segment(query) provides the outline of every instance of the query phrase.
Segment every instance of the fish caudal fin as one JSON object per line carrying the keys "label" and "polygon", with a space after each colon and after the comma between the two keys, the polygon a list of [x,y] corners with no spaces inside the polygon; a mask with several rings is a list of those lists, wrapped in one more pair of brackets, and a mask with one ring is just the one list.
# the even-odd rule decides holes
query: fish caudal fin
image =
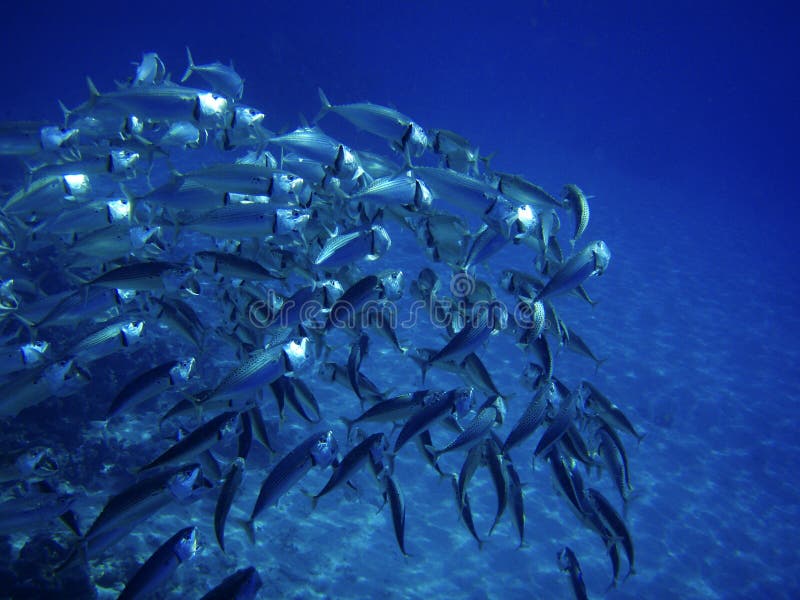
{"label": "fish caudal fin", "polygon": [[321,103],[321,107],[314,120],[315,124],[320,120],[331,110],[332,106],[330,102],[322,89],[318,87],[318,93]]}
{"label": "fish caudal fin", "polygon": [[195,63],[193,62],[193,58],[190,51],[189,47],[187,45],[186,49],[187,55],[188,65],[180,81],[182,83],[186,81],[194,70],[195,68]]}

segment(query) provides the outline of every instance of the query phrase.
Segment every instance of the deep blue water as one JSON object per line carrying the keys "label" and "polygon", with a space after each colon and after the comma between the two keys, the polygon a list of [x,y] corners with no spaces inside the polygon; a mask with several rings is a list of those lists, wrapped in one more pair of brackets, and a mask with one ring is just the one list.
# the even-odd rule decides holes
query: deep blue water
{"label": "deep blue water", "polygon": [[[606,240],[614,255],[607,273],[586,286],[599,303],[594,310],[572,298],[561,299],[560,311],[606,361],[595,379],[648,435],[639,446],[628,440],[636,493],[627,513],[637,550],[637,573],[606,595],[610,598],[791,598],[800,595],[798,448],[800,332],[798,269],[795,249],[798,116],[798,44],[794,40],[795,10],[782,2],[743,7],[721,2],[596,5],[592,3],[412,3],[392,7],[360,2],[320,3],[138,4],[124,9],[109,3],[82,6],[45,2],[5,9],[0,31],[1,120],[61,119],[56,99],[72,107],[86,99],[86,74],[104,91],[130,75],[143,51],[157,51],[175,78],[184,71],[186,44],[199,62],[232,61],[245,79],[245,101],[264,110],[270,129],[290,129],[318,112],[317,86],[335,102],[370,101],[396,107],[427,127],[449,128],[466,136],[501,170],[523,173],[549,190],[574,181],[592,196],[589,238]],[[567,543],[579,554],[591,597],[602,597],[609,580],[608,562],[597,536],[585,530],[552,489],[547,469],[517,460],[526,488],[529,547],[519,550],[507,516],[481,552],[457,519],[449,483],[422,469],[411,452],[397,461],[396,474],[406,487],[408,559],[398,553],[388,517],[366,498],[329,497],[312,513],[306,496],[293,491],[259,531],[259,547],[234,534],[227,558],[217,549],[210,526],[214,500],[157,518],[124,543],[140,560],[190,518],[203,525],[203,552],[179,571],[175,589],[206,589],[237,568],[253,563],[266,581],[261,597],[334,598],[486,598],[571,597],[567,577],[556,569],[555,552]],[[51,435],[75,463],[105,464],[117,478],[134,464],[113,466],[125,447],[124,434],[113,443],[48,427],[49,404],[4,425],[20,443],[46,443]],[[516,382],[524,363],[509,344],[493,342],[481,355],[495,378],[521,397],[527,393]],[[363,367],[382,388],[399,388],[418,375],[412,363],[399,367],[385,345]],[[75,506],[86,526],[112,492],[100,473],[80,472],[88,499]],[[471,493],[477,521],[488,527],[496,501],[485,473]],[[391,262],[415,274],[425,263],[414,243],[398,235]],[[573,382],[594,372],[590,361],[563,353],[557,358],[559,375]],[[97,411],[65,403],[61,417],[89,430]],[[245,517],[267,464],[250,475],[237,518]],[[329,129],[356,147],[375,142],[339,122]],[[301,438],[299,422],[289,420],[280,437],[285,452]],[[416,330],[405,335],[407,343],[435,345],[440,338]],[[318,490],[327,475],[313,472],[301,487]],[[509,250],[501,262],[523,266],[526,258]],[[347,409],[325,416],[356,413],[353,397]],[[447,457],[447,468],[458,470],[458,459]],[[458,381],[444,374],[441,386]]]}

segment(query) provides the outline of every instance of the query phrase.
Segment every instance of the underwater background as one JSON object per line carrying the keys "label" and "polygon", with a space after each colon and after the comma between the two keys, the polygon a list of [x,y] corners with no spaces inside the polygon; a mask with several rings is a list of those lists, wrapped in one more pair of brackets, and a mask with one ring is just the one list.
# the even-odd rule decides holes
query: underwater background
{"label": "underwater background", "polygon": [[[363,498],[327,497],[312,512],[309,500],[295,489],[266,517],[255,547],[231,524],[228,535],[233,550],[224,556],[212,538],[213,499],[148,520],[108,561],[130,550],[140,563],[165,539],[190,521],[201,528],[201,552],[162,591],[164,597],[199,597],[234,570],[251,564],[262,574],[262,598],[570,598],[569,578],[558,570],[555,553],[567,543],[579,555],[590,598],[792,598],[800,596],[800,435],[800,342],[796,196],[799,124],[797,8],[782,2],[738,3],[438,2],[294,2],[282,3],[18,3],[4,8],[0,28],[0,121],[62,120],[57,100],[74,107],[87,99],[86,75],[103,91],[129,76],[144,51],[158,52],[175,79],[184,71],[188,45],[198,62],[231,61],[245,80],[244,101],[265,111],[268,128],[281,133],[318,113],[318,86],[336,103],[368,101],[397,108],[418,122],[459,132],[492,158],[492,167],[525,175],[549,190],[574,181],[591,197],[590,239],[604,239],[614,256],[604,276],[586,285],[597,307],[566,299],[562,310],[605,362],[593,378],[647,436],[640,444],[627,441],[635,492],[626,515],[636,546],[636,573],[609,591],[608,559],[598,538],[582,526],[553,491],[546,467],[517,461],[525,492],[528,546],[519,550],[511,521],[506,518],[480,549],[458,519],[450,485],[410,455],[396,465],[406,501],[406,558],[397,549],[387,510]],[[74,507],[87,527],[119,482],[104,489],[100,469],[125,471],[138,463],[99,436],[69,439],[94,417],[80,395],[69,402],[47,403],[2,423],[4,451],[33,444],[57,446],[62,462],[79,464],[91,499]],[[511,344],[498,344],[479,353],[500,387],[519,398],[531,393],[516,385],[525,362],[511,358]],[[413,362],[401,368],[393,355],[374,351],[363,367],[384,390],[420,382]],[[470,490],[477,521],[487,528],[495,505],[489,475],[482,474]],[[398,240],[386,260],[415,277],[426,261],[413,244]],[[578,355],[558,356],[558,375],[575,382],[594,373],[592,362]],[[327,119],[325,130],[359,147],[366,136]],[[18,531],[0,554],[7,572],[26,536]],[[249,479],[240,519],[254,498],[266,467]],[[431,344],[428,332],[409,330],[401,341],[411,346]],[[299,487],[318,490],[328,475],[314,472]],[[3,184],[17,177],[18,165],[3,159]],[[283,429],[281,456],[302,438]],[[66,547],[75,539],[56,521],[50,527]],[[348,409],[326,415],[333,426],[340,414],[358,415],[353,397]],[[503,259],[524,269],[525,259],[511,253]],[[96,564],[91,571],[96,583],[105,573]],[[448,470],[458,470],[458,461],[447,457]],[[443,374],[445,388],[457,380]]]}

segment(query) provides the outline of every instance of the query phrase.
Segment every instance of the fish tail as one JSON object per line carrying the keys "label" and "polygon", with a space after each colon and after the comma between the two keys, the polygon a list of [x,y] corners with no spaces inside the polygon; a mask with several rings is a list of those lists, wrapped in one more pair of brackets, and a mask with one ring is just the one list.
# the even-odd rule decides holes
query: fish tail
{"label": "fish tail", "polygon": [[181,83],[185,82],[189,77],[193,71],[195,67],[195,63],[193,62],[193,58],[190,51],[189,47],[187,45],[186,49],[188,62],[188,66],[181,79]]}
{"label": "fish tail", "polygon": [[239,523],[243,528],[251,544],[255,544],[255,534],[254,521],[252,518],[245,520],[240,520]]}
{"label": "fish tail", "polygon": [[69,120],[72,114],[72,111],[66,107],[66,105],[59,99],[57,101],[61,110],[64,115],[64,127],[67,128]]}
{"label": "fish tail", "polygon": [[317,89],[320,100],[321,106],[320,110],[314,119],[314,123],[316,123],[328,113],[331,109],[332,105],[328,99],[321,87]]}
{"label": "fish tail", "polygon": [[595,375],[597,375],[597,373],[601,365],[605,363],[608,359],[608,357],[605,358],[596,360],[595,362],[596,366],[595,371]]}
{"label": "fish tail", "polygon": [[346,436],[349,440],[350,437],[352,428],[354,424],[355,419],[349,419],[345,417],[340,417],[339,419],[346,427]]}

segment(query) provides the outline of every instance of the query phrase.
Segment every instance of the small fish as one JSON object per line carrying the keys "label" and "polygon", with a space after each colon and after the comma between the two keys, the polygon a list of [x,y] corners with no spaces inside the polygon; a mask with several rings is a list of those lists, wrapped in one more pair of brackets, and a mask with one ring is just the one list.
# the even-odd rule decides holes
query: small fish
{"label": "small fish", "polygon": [[365,411],[357,417],[352,419],[341,417],[340,420],[345,423],[349,437],[352,426],[367,422],[394,422],[408,418],[418,409],[424,404],[426,396],[432,393],[427,390],[423,390],[387,399],[379,402]]}
{"label": "small fish", "polygon": [[563,571],[569,573],[571,585],[576,600],[588,600],[588,596],[581,568],[577,558],[573,551],[567,545],[558,552],[557,557],[559,568]]}
{"label": "small fish", "polygon": [[596,241],[591,243],[564,263],[533,299],[534,302],[546,299],[561,293],[573,290],[590,277],[603,275],[610,261],[611,255],[607,245],[602,241]]}
{"label": "small fish", "polygon": [[120,600],[143,599],[149,597],[164,584],[172,575],[180,564],[194,557],[198,549],[197,532],[197,527],[188,527],[179,531],[158,548],[129,580],[119,597]]}
{"label": "small fish", "polygon": [[526,519],[523,494],[523,488],[518,474],[513,464],[510,460],[503,460],[507,474],[508,490],[514,522],[519,536],[520,541],[519,548],[525,546],[524,535],[525,537],[525,525]]}
{"label": "small fish", "polygon": [[473,388],[459,388],[446,392],[440,392],[431,396],[426,403],[407,420],[396,439],[393,452],[396,454],[408,441],[437,422],[442,420],[455,409],[461,414],[465,414],[471,406],[473,399]]}
{"label": "small fish", "polygon": [[408,174],[403,174],[379,178],[374,180],[365,188],[351,195],[351,199],[363,202],[370,202],[382,207],[400,207],[414,211],[424,211],[430,208],[432,201],[431,192],[421,180]]}
{"label": "small fish", "polygon": [[512,448],[520,443],[535,432],[538,427],[543,423],[549,407],[553,405],[557,397],[555,385],[551,382],[547,382],[539,386],[533,398],[508,436],[503,444],[502,451],[504,455]]}
{"label": "small fish", "polygon": [[428,141],[425,130],[408,117],[391,108],[369,103],[359,103],[339,105],[332,105],[327,98],[323,91],[318,89],[322,108],[318,116],[317,121],[328,112],[333,112],[349,121],[358,128],[383,138],[391,143],[394,148],[407,153],[407,155],[420,156],[428,145]]}
{"label": "small fish", "polygon": [[200,600],[255,600],[258,591],[263,585],[262,579],[254,567],[250,566],[239,570],[226,578],[218,585],[203,596]]}
{"label": "small fish", "polygon": [[587,229],[590,215],[589,206],[586,197],[579,187],[573,184],[566,184],[563,189],[564,205],[573,213],[575,220],[575,225],[573,235],[569,242],[573,248],[578,240]]}
{"label": "small fish", "polygon": [[297,153],[309,159],[318,161],[331,169],[332,174],[343,179],[353,181],[358,180],[364,173],[357,155],[349,148],[326,135],[317,128],[302,127],[283,135],[271,138],[270,142]]}
{"label": "small fish", "polygon": [[218,62],[202,65],[195,65],[190,51],[187,45],[186,49],[188,64],[187,68],[181,79],[181,83],[185,82],[194,72],[202,78],[211,86],[212,90],[236,100],[240,99],[243,93],[244,81],[232,67],[226,66]]}
{"label": "small fish", "polygon": [[583,400],[583,405],[585,410],[601,415],[605,421],[614,427],[631,435],[639,442],[644,438],[644,434],[638,432],[622,410],[607,397],[595,386],[584,379],[581,383],[581,389]]}
{"label": "small fish", "polygon": [[303,441],[276,464],[262,484],[250,517],[244,524],[247,533],[252,542],[255,537],[254,521],[262,511],[278,502],[280,498],[287,492],[315,465],[325,469],[334,459],[338,449],[338,445],[331,431],[320,431],[314,433]]}
{"label": "small fish", "polygon": [[592,488],[587,488],[586,493],[586,497],[589,504],[593,509],[595,513],[610,530],[623,546],[629,563],[629,569],[627,576],[635,573],[635,557],[633,541],[627,526],[622,518],[610,502],[598,491]]}
{"label": "small fish", "polygon": [[268,269],[255,261],[230,253],[211,251],[202,251],[194,253],[199,265],[204,266],[208,265],[213,273],[226,277],[252,281],[282,279],[286,278],[282,274]]}
{"label": "small fish", "polygon": [[368,275],[355,283],[345,291],[343,295],[333,304],[327,317],[324,330],[328,331],[332,328],[355,328],[357,317],[364,305],[379,298],[380,284],[378,277],[374,275]]}
{"label": "small fish", "polygon": [[572,423],[576,412],[576,399],[575,394],[561,397],[558,410],[539,441],[533,455],[537,457],[543,454],[555,444],[566,432]]}
{"label": "small fish", "polygon": [[232,463],[223,483],[216,505],[214,516],[214,529],[217,540],[223,552],[225,552],[224,534],[227,517],[233,502],[241,486],[244,477],[245,461],[242,457],[237,457]]}
{"label": "small fish", "polygon": [[375,261],[385,254],[391,247],[391,240],[385,229],[379,225],[374,225],[369,228],[348,233],[334,235],[327,240],[315,258],[312,264],[328,269],[332,269],[353,263],[359,260]]}
{"label": "small fish", "polygon": [[168,505],[174,500],[188,497],[201,476],[199,464],[191,464],[172,469],[141,479],[118,494],[110,498],[85,535],[84,540],[88,542],[104,533],[119,529],[130,524],[140,523]]}
{"label": "small fish", "polygon": [[596,436],[598,440],[598,452],[602,458],[605,465],[612,477],[624,504],[628,501],[629,494],[632,489],[626,452],[624,446],[613,428],[604,423],[597,430]]}
{"label": "small fish", "polygon": [[460,448],[469,448],[482,442],[495,424],[502,423],[505,407],[501,398],[498,397],[490,402],[492,403],[487,402],[480,410],[473,420],[469,423],[459,435],[443,448],[439,449],[431,449],[434,459],[437,460],[442,455]]}
{"label": "small fish", "polygon": [[523,204],[531,204],[545,209],[550,208],[563,208],[565,203],[549,193],[541,187],[525,179],[524,176],[505,173],[497,173],[497,188],[499,192]]}
{"label": "small fish", "polygon": [[474,320],[470,320],[445,346],[421,365],[423,383],[428,369],[439,362],[451,360],[460,361],[483,345],[489,338],[497,324],[496,309],[500,304],[493,302],[478,314]]}
{"label": "small fish", "polygon": [[114,268],[87,282],[85,286],[96,286],[117,289],[122,289],[140,291],[164,290],[166,277],[175,277],[182,278],[189,274],[190,268],[179,264],[156,261],[138,262]]}
{"label": "small fish", "polygon": [[136,74],[131,82],[131,86],[139,86],[156,85],[162,82],[166,74],[166,68],[163,62],[155,52],[147,52],[142,55],[141,62],[137,64]]}
{"label": "small fish", "polygon": [[595,374],[600,366],[606,361],[608,357],[604,358],[598,358],[588,345],[573,329],[569,329],[567,341],[564,345],[566,349],[588,358],[595,362]]}
{"label": "small fish", "polygon": [[463,507],[464,501],[469,483],[479,467],[485,462],[485,448],[482,444],[472,447],[467,454],[457,477],[456,482],[456,490],[457,500],[459,508]]}
{"label": "small fish", "polygon": [[390,506],[394,531],[398,546],[404,556],[410,556],[405,549],[405,519],[406,513],[404,500],[401,488],[394,477],[388,473],[385,478],[385,495],[388,500]]}
{"label": "small fish", "polygon": [[490,436],[486,441],[484,448],[484,459],[489,469],[490,474],[497,496],[497,508],[495,516],[489,531],[490,536],[499,522],[508,504],[509,498],[509,486],[508,475],[501,449],[493,437]]}
{"label": "small fish", "polygon": [[385,435],[382,433],[377,433],[369,436],[349,451],[339,463],[326,484],[321,491],[312,497],[312,507],[316,506],[318,500],[338,487],[354,475],[356,470],[362,466],[367,460],[373,448],[382,446],[385,442]]}
{"label": "small fish", "polygon": [[123,411],[127,411],[177,385],[187,380],[194,366],[194,357],[183,361],[169,361],[157,366],[142,373],[126,384],[113,400],[107,416],[108,419],[117,415]]}
{"label": "small fish", "polygon": [[216,416],[192,431],[155,459],[140,469],[140,473],[145,471],[162,467],[183,464],[209,449],[218,443],[228,430],[232,428],[238,413],[234,411],[229,411]]}
{"label": "small fish", "polygon": [[252,394],[272,383],[282,376],[299,372],[308,367],[313,361],[308,338],[301,338],[297,340],[292,340],[280,346],[269,347],[254,352],[238,366],[228,373],[214,389],[205,401],[228,399],[237,400],[246,399],[249,403]]}
{"label": "small fish", "polygon": [[456,495],[459,511],[460,518],[464,523],[470,533],[477,542],[479,549],[482,549],[483,542],[478,534],[474,523],[469,496],[466,490],[460,491],[459,488],[458,478],[454,474],[452,478],[452,482]]}

